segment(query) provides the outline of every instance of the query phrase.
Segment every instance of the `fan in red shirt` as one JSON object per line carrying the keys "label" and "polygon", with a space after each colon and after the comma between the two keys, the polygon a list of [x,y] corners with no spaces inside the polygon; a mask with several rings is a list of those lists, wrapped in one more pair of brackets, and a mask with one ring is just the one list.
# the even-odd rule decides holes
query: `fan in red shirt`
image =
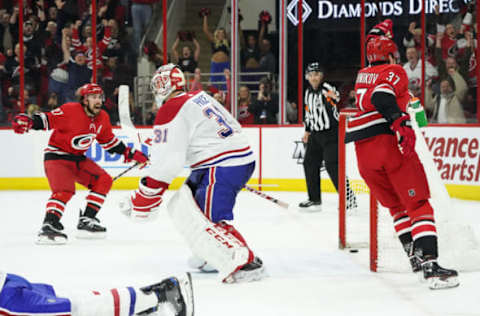
{"label": "fan in red shirt", "polygon": [[358,114],[349,120],[345,142],[354,141],[360,174],[370,188],[372,193],[384,207],[388,208],[393,218],[395,230],[411,261],[413,272],[422,272],[431,289],[458,287],[457,271],[442,268],[437,262],[438,253],[437,234],[433,209],[429,201],[430,193],[425,171],[415,150],[415,134],[411,126],[409,116],[406,111],[410,98],[407,75],[404,69],[397,63],[399,55],[397,47],[392,39],[393,35],[390,28],[390,32],[370,33],[367,42],[367,58],[370,64],[358,72],[355,86]]}
{"label": "fan in red shirt", "polygon": [[44,154],[44,167],[52,192],[46,206],[46,215],[37,240],[37,244],[63,244],[67,242],[67,236],[63,231],[63,226],[60,221],[63,215],[67,203],[75,193],[75,182],[79,183],[90,190],[86,198],[87,205],[84,211],[80,213],[77,238],[105,238],[106,228],[102,226],[96,216],[103,204],[112,184],[112,177],[92,160],[86,157],[85,153],[95,140],[106,150],[110,153],[122,154],[126,163],[134,161],[144,164],[148,162],[148,158],[141,152],[128,147],[114,135],[108,114],[102,108],[104,92],[100,86],[91,82],[80,88],[80,102],[67,103],[49,112],[32,114],[32,118],[25,114],[19,114],[13,119],[12,127],[16,133],[22,134],[27,132],[31,129],[38,130],[53,130]]}

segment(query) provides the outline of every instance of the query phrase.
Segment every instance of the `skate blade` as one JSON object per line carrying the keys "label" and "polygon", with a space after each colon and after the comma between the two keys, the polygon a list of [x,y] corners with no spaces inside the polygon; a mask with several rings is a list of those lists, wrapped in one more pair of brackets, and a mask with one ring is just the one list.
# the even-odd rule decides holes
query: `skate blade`
{"label": "skate blade", "polygon": [[67,238],[61,237],[60,236],[51,238],[52,237],[44,236],[38,236],[36,241],[34,242],[38,245],[63,245],[67,243]]}
{"label": "skate blade", "polygon": [[299,212],[304,213],[314,213],[323,211],[321,206],[310,206],[312,207],[307,207],[303,208],[298,206]]}
{"label": "skate blade", "polygon": [[240,270],[238,271],[226,278],[224,282],[229,284],[236,283],[242,283],[249,282],[258,281],[268,276],[264,267],[262,266],[261,268],[249,271],[244,271]]}
{"label": "skate blade", "polygon": [[435,277],[427,280],[428,282],[429,288],[433,290],[443,289],[454,288],[459,286],[459,281],[457,277],[452,277],[445,279],[441,279],[437,277]]}
{"label": "skate blade", "polygon": [[105,239],[106,237],[106,232],[98,232],[94,233],[86,231],[81,230],[77,230],[76,237],[78,239]]}
{"label": "skate blade", "polygon": [[418,272],[414,272],[414,273],[417,277],[420,283],[427,283],[427,280],[424,278],[423,271],[416,271]]}
{"label": "skate blade", "polygon": [[176,279],[179,281],[180,287],[180,291],[184,299],[186,306],[185,316],[193,316],[194,314],[194,304],[193,287],[192,283],[191,274],[188,272],[181,276]]}

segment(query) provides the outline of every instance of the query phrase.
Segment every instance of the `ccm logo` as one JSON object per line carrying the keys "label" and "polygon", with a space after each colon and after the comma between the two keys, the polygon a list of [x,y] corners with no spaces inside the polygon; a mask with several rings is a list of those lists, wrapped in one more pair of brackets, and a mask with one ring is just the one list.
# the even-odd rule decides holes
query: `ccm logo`
{"label": "ccm logo", "polygon": [[206,232],[211,235],[218,241],[222,244],[226,246],[228,248],[234,248],[234,246],[223,236],[220,233],[209,227],[209,228],[206,229]]}

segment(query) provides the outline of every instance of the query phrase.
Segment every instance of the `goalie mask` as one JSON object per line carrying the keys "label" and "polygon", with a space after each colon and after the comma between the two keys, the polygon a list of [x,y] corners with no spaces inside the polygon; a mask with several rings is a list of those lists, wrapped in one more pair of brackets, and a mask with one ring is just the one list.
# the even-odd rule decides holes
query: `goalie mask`
{"label": "goalie mask", "polygon": [[155,101],[159,107],[167,97],[172,93],[179,90],[182,91],[185,89],[186,81],[183,72],[179,69],[177,65],[170,63],[158,68],[154,74],[152,78],[150,86],[155,97]]}

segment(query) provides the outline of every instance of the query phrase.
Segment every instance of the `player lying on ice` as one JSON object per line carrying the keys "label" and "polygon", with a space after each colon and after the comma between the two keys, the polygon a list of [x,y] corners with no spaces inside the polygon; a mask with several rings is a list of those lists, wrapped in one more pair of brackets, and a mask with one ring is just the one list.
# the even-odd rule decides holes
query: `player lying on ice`
{"label": "player lying on ice", "polygon": [[15,117],[12,124],[15,133],[23,134],[31,129],[38,130],[53,130],[45,150],[44,161],[45,172],[52,192],[46,206],[46,213],[42,227],[38,235],[37,244],[65,244],[68,236],[63,232],[64,228],[60,221],[64,213],[67,203],[75,193],[75,181],[90,190],[86,198],[86,206],[79,219],[77,237],[82,238],[104,238],[106,234],[106,228],[102,226],[96,216],[104,202],[112,184],[112,177],[92,160],[86,157],[85,153],[95,140],[106,150],[110,153],[116,153],[124,156],[124,162],[128,163],[134,161],[144,164],[149,160],[143,153],[127,146],[113,134],[109,116],[102,108],[104,94],[102,88],[98,84],[90,83],[83,86],[79,89],[80,95],[80,101],[67,103],[47,113],[34,113],[31,118],[25,114],[20,114]]}
{"label": "player lying on ice", "polygon": [[159,109],[155,118],[150,160],[151,164],[147,175],[141,178],[138,189],[120,205],[121,211],[133,218],[150,218],[162,201],[162,195],[174,178],[178,176],[186,164],[192,170],[190,176],[168,203],[168,211],[174,223],[186,240],[194,254],[218,270],[222,281],[228,283],[258,280],[264,276],[263,262],[253,253],[240,233],[228,221],[233,220],[233,209],[237,195],[251,177],[255,167],[254,155],[246,137],[243,133],[240,125],[222,105],[203,91],[185,92],[185,78],[181,70],[174,63],[159,67],[152,78],[151,85]]}
{"label": "player lying on ice", "polygon": [[20,276],[0,271],[0,315],[23,315],[78,316],[120,316],[143,315],[176,316],[194,316],[194,301],[191,277],[189,273],[177,277],[173,276],[165,279],[158,283],[139,288],[133,287],[114,288],[108,291],[86,291],[82,292],[68,289],[65,296],[59,289],[48,284],[38,283],[32,283]]}

